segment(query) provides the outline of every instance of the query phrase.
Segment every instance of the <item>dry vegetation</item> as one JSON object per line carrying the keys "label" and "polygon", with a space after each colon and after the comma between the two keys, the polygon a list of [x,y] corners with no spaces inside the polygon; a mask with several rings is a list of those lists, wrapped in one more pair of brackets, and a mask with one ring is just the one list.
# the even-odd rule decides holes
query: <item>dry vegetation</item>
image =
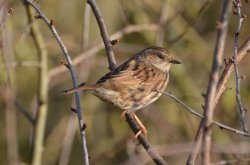
{"label": "dry vegetation", "polygon": [[[134,135],[126,121],[120,118],[121,111],[87,93],[81,94],[79,105],[72,95],[61,95],[60,91],[73,86],[68,67],[72,67],[63,56],[64,53],[49,29],[56,29],[70,55],[77,78],[77,82],[95,83],[98,78],[113,68],[109,65],[98,25],[91,9],[86,6],[86,1],[69,1],[65,0],[55,1],[45,0],[37,2],[41,10],[50,19],[47,26],[34,9],[21,1],[7,0],[0,0],[0,25],[1,31],[0,44],[1,48],[0,59],[0,164],[43,164],[47,165],[60,164],[84,164],[83,147],[86,155],[86,147],[82,143],[83,135],[86,135],[87,148],[90,158],[88,163],[97,165],[106,164],[110,165],[117,164],[123,165],[138,164],[155,164],[140,144],[133,139]],[[162,46],[174,52],[183,64],[172,68],[170,76],[170,82],[166,90],[197,112],[206,117],[204,120],[194,115],[181,105],[166,95],[162,96],[158,101],[137,113],[140,118],[148,129],[148,141],[152,146],[154,152],[159,154],[168,164],[173,165],[185,164],[193,150],[194,139],[200,124],[203,135],[199,149],[206,151],[198,153],[194,160],[198,164],[248,164],[250,160],[250,140],[247,128],[243,129],[242,121],[249,125],[249,113],[245,114],[245,119],[241,117],[239,109],[249,111],[250,103],[249,55],[250,45],[250,3],[242,0],[241,6],[236,6],[241,2],[237,0],[232,6],[232,0],[189,0],[185,1],[179,0],[100,0],[97,1],[111,40],[119,40],[113,47],[115,58],[119,64],[144,48],[155,45]],[[222,89],[220,94],[216,87],[224,69],[230,67],[232,71]],[[236,84],[234,67],[236,61],[240,61],[237,65],[239,80]],[[79,128],[79,119],[82,116],[87,129]],[[78,119],[73,109],[81,106],[82,115],[78,112]],[[226,2],[230,3],[228,12],[223,12]],[[239,88],[238,103],[236,97],[237,83]],[[211,73],[217,74],[217,79],[210,78]],[[215,121],[219,122],[220,127],[210,124]],[[224,38],[217,34],[218,30],[224,33]],[[242,103],[242,108],[238,107],[239,98]],[[218,96],[219,99],[214,104],[213,99]],[[223,21],[228,23],[228,31],[223,28],[227,28]],[[229,19],[221,18],[224,13]],[[236,50],[243,45],[241,52]],[[86,127],[84,125],[80,122],[80,127]],[[242,21],[241,27],[238,21]]]}

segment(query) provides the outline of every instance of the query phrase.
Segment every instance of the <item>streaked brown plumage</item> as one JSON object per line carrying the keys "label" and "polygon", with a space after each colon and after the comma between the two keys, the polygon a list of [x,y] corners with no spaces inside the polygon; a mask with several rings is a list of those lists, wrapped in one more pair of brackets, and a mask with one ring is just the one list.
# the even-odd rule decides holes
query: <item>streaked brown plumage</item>
{"label": "streaked brown plumage", "polygon": [[102,101],[108,102],[121,109],[127,112],[134,112],[145,107],[150,104],[156,100],[162,95],[159,93],[164,91],[168,83],[169,75],[169,71],[171,64],[180,64],[180,62],[174,59],[172,54],[164,48],[158,47],[151,47],[141,51],[127,61],[122,64],[114,70],[108,73],[98,80],[96,84],[92,85],[84,85],[77,88],[66,90],[62,92],[68,94],[77,91],[91,91],[95,96],[99,97]]}

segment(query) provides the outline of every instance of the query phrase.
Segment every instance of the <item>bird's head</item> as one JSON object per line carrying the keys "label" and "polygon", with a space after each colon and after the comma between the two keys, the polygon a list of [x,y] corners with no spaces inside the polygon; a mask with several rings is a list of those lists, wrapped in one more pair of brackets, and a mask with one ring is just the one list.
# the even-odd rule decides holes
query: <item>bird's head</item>
{"label": "bird's head", "polygon": [[145,62],[151,65],[152,65],[163,72],[167,73],[169,70],[171,65],[174,64],[182,64],[179,61],[174,58],[174,55],[164,48],[160,47],[151,47],[142,51],[142,54],[144,58]]}

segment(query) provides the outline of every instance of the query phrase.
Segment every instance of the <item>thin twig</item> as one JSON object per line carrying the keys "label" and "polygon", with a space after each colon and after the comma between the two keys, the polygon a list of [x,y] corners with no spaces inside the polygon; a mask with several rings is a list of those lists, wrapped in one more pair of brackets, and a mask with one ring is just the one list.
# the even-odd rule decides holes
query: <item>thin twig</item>
{"label": "thin twig", "polygon": [[101,36],[102,36],[106,51],[108,59],[109,64],[109,68],[110,70],[114,70],[116,67],[116,62],[114,54],[110,40],[107,30],[107,29],[98,6],[95,1],[96,0],[87,0],[87,3],[90,5],[95,16],[99,27],[100,27]]}
{"label": "thin twig", "polygon": [[[203,119],[204,117],[204,116],[193,109],[184,103],[182,101],[172,94],[167,92],[160,92],[163,94],[168,96],[181,105],[192,114],[199,117]],[[249,137],[250,137],[250,134],[242,131],[240,130],[238,130],[228,126],[216,121],[212,120],[212,123],[216,125],[220,128],[224,130],[224,129],[237,134],[243,135]]]}
{"label": "thin twig", "polygon": [[236,60],[238,55],[238,42],[239,38],[240,30],[242,23],[243,19],[244,21],[244,16],[242,15],[241,8],[241,1],[239,0],[234,0],[234,4],[236,5],[236,10],[237,10],[235,14],[238,16],[238,21],[237,28],[235,32],[234,49],[233,61],[235,73],[236,81],[236,97],[238,105],[238,106],[240,113],[240,120],[242,124],[243,128],[243,131],[247,132],[249,131],[248,129],[247,122],[245,116],[246,112],[243,107],[240,92],[240,83],[241,79],[240,77],[238,68]]}
{"label": "thin twig", "polygon": [[[65,46],[55,28],[53,24],[53,21],[49,20],[47,16],[41,11],[39,6],[32,0],[25,0],[23,1],[29,4],[37,11],[38,15],[37,19],[38,18],[41,18],[48,26],[58,43],[62,50],[67,61],[69,68],[70,73],[72,78],[74,88],[75,87],[79,86],[78,85],[75,72],[72,65],[72,61],[68,52]],[[79,124],[81,136],[83,150],[84,152],[84,159],[85,165],[88,165],[89,163],[89,157],[87,147],[85,132],[83,128],[84,122],[82,117],[82,113],[80,107],[80,96],[78,92],[75,92],[75,96],[77,113]]]}
{"label": "thin twig", "polygon": [[194,164],[196,158],[203,138],[203,141],[202,164],[206,165],[209,164],[210,160],[211,138],[211,126],[213,118],[214,103],[214,99],[215,97],[217,84],[219,80],[219,70],[222,64],[222,62],[224,51],[226,37],[228,26],[231,11],[232,5],[232,0],[224,0],[222,13],[220,19],[220,23],[221,25],[217,33],[217,40],[215,45],[214,58],[212,69],[210,75],[209,82],[206,94],[205,104],[204,119],[202,120],[201,121],[195,137],[193,148],[191,152],[187,161],[187,164]]}

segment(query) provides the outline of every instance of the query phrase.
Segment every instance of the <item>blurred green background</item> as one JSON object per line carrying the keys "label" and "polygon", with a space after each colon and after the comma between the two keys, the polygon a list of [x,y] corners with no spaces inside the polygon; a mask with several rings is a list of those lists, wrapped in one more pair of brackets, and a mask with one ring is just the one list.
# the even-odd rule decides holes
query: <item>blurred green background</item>
{"label": "blurred green background", "polygon": [[[158,24],[161,16],[162,7],[164,7],[167,20],[162,33],[155,30],[143,30],[126,35],[119,39],[119,43],[113,47],[118,65],[139,51],[147,47],[160,44],[174,52],[182,64],[171,68],[170,81],[166,91],[170,92],[197,111],[202,113],[202,106],[204,102],[202,95],[206,91],[216,38],[216,23],[219,19],[222,8],[222,0],[207,1],[189,0],[185,1],[179,0],[170,0],[166,1],[158,0],[151,1],[147,0],[96,0],[102,13],[110,35],[114,34],[126,26],[145,24]],[[52,75],[52,71],[61,66],[60,62],[64,59],[62,51],[46,25],[42,20],[36,20],[44,38],[48,52],[48,65],[50,77],[49,88],[49,100],[48,115],[46,121],[46,126],[43,157],[43,164],[47,165],[62,164],[62,150],[69,150],[69,165],[82,164],[82,151],[76,115],[71,110],[73,95],[60,95],[61,90],[72,87],[72,83],[68,70],[63,68],[62,72]],[[142,147],[133,140],[134,135],[125,121],[119,116],[123,112],[101,101],[91,94],[83,93],[81,99],[81,104],[84,120],[87,126],[86,133],[91,164],[101,165],[126,164],[153,164]],[[185,110],[178,104],[166,96],[162,96],[160,99],[137,114],[148,129],[148,139],[161,155],[171,164],[184,164],[186,160],[200,120]],[[83,43],[83,22],[85,6],[85,1],[70,1],[64,0],[56,1],[44,0],[37,1],[46,15],[52,19],[57,30],[73,59],[80,56],[84,56],[83,52],[92,48],[101,42],[100,32],[92,11],[90,15],[89,30],[89,43]],[[4,4],[9,8],[13,8],[15,12],[7,18],[5,26],[1,31],[1,38],[5,33],[10,44],[12,59],[11,64],[29,61],[35,65],[38,58],[37,51],[30,35],[30,24],[28,24],[27,15],[22,1],[9,0]],[[22,107],[32,115],[36,109],[36,99],[38,88],[38,66],[22,66],[21,64],[10,68],[11,74],[12,87],[16,94],[16,98]],[[246,149],[250,147],[249,138],[245,137],[222,130],[214,125],[212,138],[214,147],[212,147],[212,161],[216,162],[222,159],[232,159],[240,157],[250,157],[250,151]],[[108,64],[104,48],[81,61],[79,65],[75,66],[79,82],[94,83],[104,74],[108,72]],[[19,156],[17,164],[30,164],[31,154],[32,125],[22,113],[13,105],[15,121],[11,127],[17,127],[16,136]],[[235,128],[241,129],[235,96],[235,76],[233,75],[227,86],[233,88],[224,93],[216,109],[214,119]],[[7,155],[6,117],[6,100],[0,96],[0,164],[8,164]],[[249,77],[250,73],[249,65],[250,59],[247,55],[239,65],[240,75],[246,75],[246,79],[241,82],[241,93],[243,104],[247,110],[250,105],[250,81]],[[234,33],[237,23],[236,15],[231,16],[225,52],[225,58],[231,57],[233,53]],[[243,23],[240,35],[239,46],[249,37],[250,33],[250,4],[243,2],[243,11],[247,16]],[[1,51],[0,66],[0,81],[1,89],[5,88],[8,81],[6,72],[3,51]],[[72,149],[63,147],[69,124],[73,122],[74,127],[70,127],[72,138]],[[164,35],[163,43],[156,42],[159,36]],[[183,32],[187,33],[179,38]],[[246,117],[249,119],[249,112]],[[241,151],[240,146],[244,146]]]}

